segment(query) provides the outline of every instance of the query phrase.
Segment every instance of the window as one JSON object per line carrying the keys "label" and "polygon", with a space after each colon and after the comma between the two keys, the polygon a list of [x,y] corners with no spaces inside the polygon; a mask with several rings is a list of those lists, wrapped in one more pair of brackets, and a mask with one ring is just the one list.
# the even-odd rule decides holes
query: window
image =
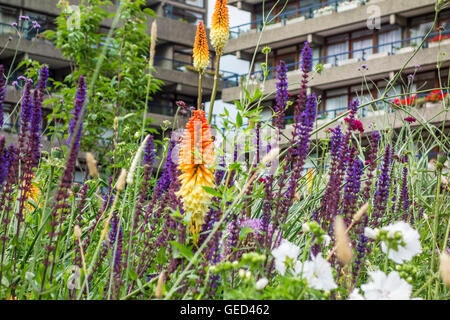
{"label": "window", "polygon": [[436,74],[434,70],[429,72],[419,73],[415,75],[413,85],[411,89],[412,92],[425,90],[432,89],[438,86],[440,84],[436,83],[435,84],[436,76],[435,78]]}
{"label": "window", "polygon": [[[374,87],[369,84],[369,88],[353,87],[351,89],[352,93],[351,98],[352,101],[358,99],[359,103],[359,105],[363,105],[372,101],[373,100],[373,96],[372,92]],[[367,115],[367,112],[372,110],[372,105],[368,105],[364,107],[359,109],[358,112],[359,116],[363,117]]]}
{"label": "window", "polygon": [[275,65],[273,66],[277,67],[282,59],[285,63],[287,67],[288,71],[292,71],[296,69],[296,53],[291,53],[293,54],[289,54],[278,56],[275,59]]}
{"label": "window", "polygon": [[327,54],[328,58],[327,59],[327,63],[335,64],[335,65],[340,61],[347,60],[349,56],[348,49],[349,42],[345,40],[345,42],[329,45],[327,48]]}
{"label": "window", "polygon": [[11,23],[16,22],[17,22],[18,18],[18,10],[13,8],[6,7],[0,6],[0,34],[14,34],[16,33],[15,28],[11,27]]}
{"label": "window", "polygon": [[[298,14],[297,9],[297,2],[289,2],[281,13],[283,15],[282,19],[291,19],[295,18]],[[281,6],[280,11],[282,8]]]}
{"label": "window", "polygon": [[395,42],[400,41],[402,37],[400,28],[396,28],[396,29],[384,32],[380,32],[378,35],[378,52],[380,53],[389,52],[387,53],[392,53],[394,52],[394,48],[402,45],[398,42],[399,43],[392,43]]}
{"label": "window", "polygon": [[12,121],[10,112],[4,110],[3,117],[4,122],[3,125],[3,129],[10,131],[12,128]]}
{"label": "window", "polygon": [[373,49],[372,47],[373,41],[370,37],[370,39],[358,40],[353,42],[353,50],[354,52],[352,53],[353,57],[359,60],[364,60],[368,57],[367,56],[373,53]]}
{"label": "window", "polygon": [[204,8],[204,0],[175,0],[175,1],[187,4],[188,5],[194,6],[197,7]]}
{"label": "window", "polygon": [[328,118],[334,118],[338,114],[346,110],[348,106],[348,93],[347,88],[341,88],[343,89],[330,90],[326,92],[325,113]]}
{"label": "window", "polygon": [[426,35],[432,27],[433,25],[433,17],[432,15],[429,15],[420,17],[413,18],[411,19],[410,36],[410,38],[417,38],[412,40],[411,39],[410,45],[412,46],[416,46],[420,44],[422,40],[421,36],[422,37]]}
{"label": "window", "polygon": [[[47,30],[55,29],[55,25],[53,22],[53,18],[46,15],[36,13],[28,11],[25,11],[24,14],[30,17],[30,20],[24,20],[23,25],[24,37],[29,40],[35,37],[39,33],[41,33]],[[39,29],[34,28],[33,21],[36,21],[40,25]]]}
{"label": "window", "polygon": [[174,49],[173,58],[174,60],[182,62],[190,65],[192,62],[192,51],[193,49],[188,47],[176,46]]}
{"label": "window", "polygon": [[343,34],[337,36],[331,37],[326,40],[327,46],[327,51],[326,55],[327,57],[327,62],[332,64],[337,65],[339,61],[347,60],[349,57],[349,38],[348,34]]}
{"label": "window", "polygon": [[176,7],[168,4],[164,6],[164,17],[170,18],[176,20],[193,24],[197,24],[199,20],[205,20],[203,14],[189,10],[184,9]]}

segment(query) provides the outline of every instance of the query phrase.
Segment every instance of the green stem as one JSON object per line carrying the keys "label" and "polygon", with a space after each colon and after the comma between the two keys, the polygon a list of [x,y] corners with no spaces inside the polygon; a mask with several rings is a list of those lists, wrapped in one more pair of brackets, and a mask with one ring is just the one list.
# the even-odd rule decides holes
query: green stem
{"label": "green stem", "polygon": [[202,72],[199,72],[198,83],[198,95],[197,106],[197,110],[201,110],[202,98]]}
{"label": "green stem", "polygon": [[[438,242],[438,238],[439,212],[439,203],[441,184],[441,178],[442,170],[439,168],[437,168],[437,177],[436,194],[436,198],[434,202],[434,209],[433,232],[433,236],[434,244],[432,252],[431,269],[432,273],[434,270],[434,266],[436,258],[436,253],[439,248]],[[429,283],[428,290],[428,298],[431,299],[431,283]],[[435,290],[435,299],[438,293],[439,282],[437,282]]]}
{"label": "green stem", "polygon": [[213,113],[213,109],[216,95],[218,79],[220,62],[221,55],[217,55],[215,63],[215,68],[214,81],[212,93],[211,97],[210,102],[208,117],[208,123],[211,123]]}
{"label": "green stem", "polygon": [[388,271],[388,263],[389,257],[388,259],[390,248],[388,247],[385,257],[384,267],[384,271],[387,275]]}

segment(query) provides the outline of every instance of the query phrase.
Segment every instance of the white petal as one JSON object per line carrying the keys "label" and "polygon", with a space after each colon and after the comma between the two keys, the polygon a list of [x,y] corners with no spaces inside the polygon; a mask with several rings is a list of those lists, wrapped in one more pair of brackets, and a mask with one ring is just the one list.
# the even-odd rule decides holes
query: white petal
{"label": "white petal", "polygon": [[365,299],[360,293],[359,289],[354,289],[356,290],[353,290],[351,294],[348,296],[347,300],[365,300]]}
{"label": "white petal", "polygon": [[379,231],[378,229],[373,229],[369,227],[365,227],[364,232],[365,236],[371,239],[376,239],[377,236]]}

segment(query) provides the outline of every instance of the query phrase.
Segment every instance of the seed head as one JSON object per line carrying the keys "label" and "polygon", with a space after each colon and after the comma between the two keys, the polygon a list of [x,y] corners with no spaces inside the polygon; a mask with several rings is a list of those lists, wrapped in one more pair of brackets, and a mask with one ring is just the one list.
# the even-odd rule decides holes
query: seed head
{"label": "seed head", "polygon": [[346,229],[344,221],[340,216],[335,217],[334,230],[336,242],[336,253],[339,260],[343,265],[349,265],[353,258],[353,252],[349,245],[350,243],[349,239],[346,233]]}
{"label": "seed head", "polygon": [[86,154],[86,160],[89,172],[89,175],[93,178],[98,178],[99,176],[99,174],[97,166],[97,162],[92,153],[88,152]]}

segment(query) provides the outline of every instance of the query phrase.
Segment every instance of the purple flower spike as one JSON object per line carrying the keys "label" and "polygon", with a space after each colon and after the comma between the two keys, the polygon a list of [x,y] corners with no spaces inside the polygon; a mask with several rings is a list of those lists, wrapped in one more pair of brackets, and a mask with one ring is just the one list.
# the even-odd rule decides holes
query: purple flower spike
{"label": "purple flower spike", "polygon": [[77,123],[81,115],[81,110],[83,109],[83,105],[86,97],[86,85],[85,81],[84,76],[81,75],[79,79],[78,88],[76,95],[75,101],[74,108],[72,111],[72,118],[69,124],[69,134],[70,132],[69,138],[67,141],[68,146],[71,143],[73,136],[76,130],[75,129]]}
{"label": "purple flower spike", "polygon": [[47,66],[43,66],[40,71],[40,75],[36,90],[34,92],[33,100],[33,105],[31,117],[30,132],[30,148],[29,152],[32,158],[32,163],[34,166],[37,165],[38,160],[40,156],[40,134],[42,119],[42,109],[41,111],[47,80],[48,82],[49,72]]}
{"label": "purple flower spike", "polygon": [[10,24],[12,26],[10,27],[16,28],[18,26],[17,22],[14,22]]}
{"label": "purple flower spike", "polygon": [[397,206],[397,212],[403,212],[403,213],[402,217],[404,221],[408,220],[410,206],[410,202],[408,186],[408,169],[406,165],[408,161],[408,157],[406,154],[402,159],[404,166],[402,170],[402,182],[401,186],[400,197]]}
{"label": "purple flower spike", "polygon": [[274,121],[274,126],[281,130],[284,126],[284,121],[285,111],[287,107],[288,97],[288,88],[287,77],[286,72],[287,74],[287,68],[284,61],[280,60],[279,66],[277,68],[277,81],[276,85],[277,89],[276,94],[276,101]]}
{"label": "purple flower spike", "polygon": [[5,145],[6,141],[5,136],[1,135],[3,136],[0,136],[0,190],[1,192],[2,185],[6,178],[8,171],[9,164],[8,159],[8,153]]}
{"label": "purple flower spike", "polygon": [[356,213],[358,196],[360,192],[361,184],[361,176],[363,172],[363,166],[361,161],[357,158],[354,160],[352,165],[348,168],[347,172],[346,183],[344,188],[343,203],[343,208],[342,210],[346,224],[349,225],[354,214]]}
{"label": "purple flower spike", "polygon": [[3,105],[5,101],[6,95],[6,88],[7,90],[6,80],[4,76],[4,69],[3,65],[0,65],[0,128],[3,126],[4,122],[4,114]]}
{"label": "purple flower spike", "polygon": [[[75,131],[76,121],[73,125],[73,130],[77,133],[71,146],[67,162],[66,162],[64,171],[62,175],[55,201],[56,202],[51,212],[51,222],[50,220],[51,229],[49,233],[49,242],[46,247],[47,253],[43,263],[45,267],[44,270],[43,277],[45,280],[47,269],[52,262],[49,259],[52,252],[56,250],[57,244],[53,244],[55,236],[58,242],[58,239],[56,231],[60,225],[64,222],[68,215],[67,213],[70,207],[69,198],[69,191],[73,179],[80,142],[82,130],[82,118],[80,121],[77,132]],[[79,86],[77,90],[75,105],[77,112],[73,117],[77,116],[77,120],[82,116],[81,111],[85,102],[86,94],[86,90],[83,76],[80,76]]]}
{"label": "purple flower spike", "polygon": [[[301,64],[302,74],[301,87],[298,96],[297,104],[294,111],[294,122],[297,124],[301,115],[301,113],[305,105],[307,96],[307,86],[308,82],[309,74],[312,68],[312,51],[310,47],[308,42],[305,42],[304,49],[303,47],[301,58]],[[298,125],[294,125],[296,131],[298,129]]]}
{"label": "purple flower spike", "polygon": [[155,159],[155,152],[154,139],[152,135],[150,135],[150,136],[145,147],[143,159],[143,166],[148,165],[151,167],[152,167]]}
{"label": "purple flower spike", "polygon": [[390,178],[390,168],[392,160],[392,155],[389,144],[387,145],[385,151],[383,159],[383,163],[381,168],[381,172],[378,178],[377,190],[376,190],[374,198],[374,209],[373,213],[374,221],[374,226],[377,227],[381,224],[383,216],[386,210],[386,206],[389,194]]}
{"label": "purple flower spike", "polygon": [[310,47],[308,42],[305,42],[304,45],[301,56],[302,56],[301,65],[303,73],[307,73],[311,72],[312,68],[312,51]]}

